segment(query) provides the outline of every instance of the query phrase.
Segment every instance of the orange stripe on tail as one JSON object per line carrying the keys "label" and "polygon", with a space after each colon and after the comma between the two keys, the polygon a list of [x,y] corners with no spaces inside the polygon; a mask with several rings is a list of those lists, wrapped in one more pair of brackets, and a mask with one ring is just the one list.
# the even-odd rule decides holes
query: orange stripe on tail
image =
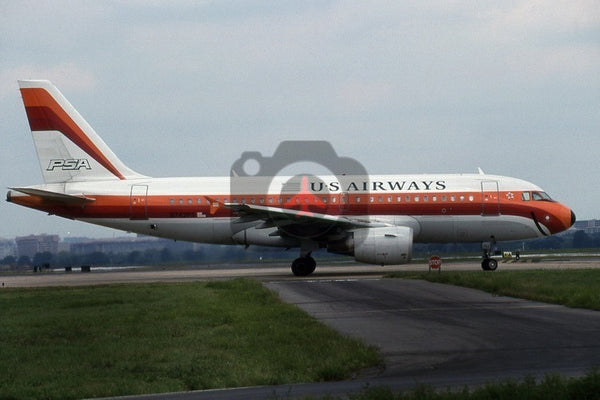
{"label": "orange stripe on tail", "polygon": [[20,88],[31,130],[34,131],[59,131],[114,175],[120,179],[126,179],[123,175],[105,156],[48,92],[42,88]]}

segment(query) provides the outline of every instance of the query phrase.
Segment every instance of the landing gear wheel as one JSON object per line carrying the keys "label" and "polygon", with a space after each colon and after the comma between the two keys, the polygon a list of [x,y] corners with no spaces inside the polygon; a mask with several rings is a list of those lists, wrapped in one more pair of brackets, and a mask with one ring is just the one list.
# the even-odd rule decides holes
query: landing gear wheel
{"label": "landing gear wheel", "polygon": [[482,269],[486,271],[490,270],[489,267],[489,260],[491,259],[485,258],[484,258],[481,263],[481,265]]}
{"label": "landing gear wheel", "polygon": [[485,271],[489,271],[490,269],[490,259],[488,258],[483,258],[485,259],[481,260],[481,269],[483,269]]}
{"label": "landing gear wheel", "polygon": [[294,260],[291,267],[292,271],[295,276],[307,276],[314,272],[316,266],[316,262],[310,255],[305,257],[300,257]]}
{"label": "landing gear wheel", "polygon": [[483,258],[481,265],[482,265],[482,269],[488,271],[493,271],[497,269],[498,265],[497,260],[489,258],[485,258],[484,260]]}

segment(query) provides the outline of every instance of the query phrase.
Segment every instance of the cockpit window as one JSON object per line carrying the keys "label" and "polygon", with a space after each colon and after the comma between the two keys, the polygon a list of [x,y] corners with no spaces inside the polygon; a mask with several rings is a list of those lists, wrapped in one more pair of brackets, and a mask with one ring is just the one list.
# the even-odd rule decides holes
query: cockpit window
{"label": "cockpit window", "polygon": [[530,192],[523,192],[522,195],[522,200],[525,201],[529,201],[531,197],[530,196]]}
{"label": "cockpit window", "polygon": [[552,201],[552,200],[548,194],[544,192],[532,192],[532,197],[534,201]]}

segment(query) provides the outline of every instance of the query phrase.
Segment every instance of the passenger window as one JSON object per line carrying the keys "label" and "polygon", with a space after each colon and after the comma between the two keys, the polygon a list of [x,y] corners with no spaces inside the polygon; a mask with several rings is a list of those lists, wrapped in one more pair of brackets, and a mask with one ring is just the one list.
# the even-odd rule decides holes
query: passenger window
{"label": "passenger window", "polygon": [[396,200],[397,202],[401,202],[402,201],[402,197],[401,196],[397,196]]}
{"label": "passenger window", "polygon": [[414,196],[414,200],[415,202],[419,202],[420,201],[419,196]]}
{"label": "passenger window", "polygon": [[356,203],[360,203],[360,198],[358,195],[356,198]]}
{"label": "passenger window", "polygon": [[426,202],[428,202],[429,199],[427,195],[424,195],[423,197],[423,201]]}
{"label": "passenger window", "polygon": [[525,201],[529,201],[530,199],[530,192],[523,192],[522,195],[522,200]]}
{"label": "passenger window", "polygon": [[175,199],[173,198],[172,197],[169,201],[170,204],[173,205],[175,204]]}

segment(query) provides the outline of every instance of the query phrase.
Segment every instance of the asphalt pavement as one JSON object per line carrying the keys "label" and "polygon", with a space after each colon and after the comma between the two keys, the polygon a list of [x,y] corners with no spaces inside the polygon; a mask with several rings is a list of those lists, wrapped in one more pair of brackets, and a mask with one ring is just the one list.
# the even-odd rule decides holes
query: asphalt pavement
{"label": "asphalt pavement", "polygon": [[371,372],[367,379],[395,377],[430,381],[440,377],[458,375],[459,379],[454,383],[461,384],[460,376],[484,376],[492,379],[508,376],[541,375],[548,373],[583,374],[591,368],[600,365],[600,313],[596,312],[489,294],[482,291],[420,281],[395,279],[270,282],[265,285],[279,293],[283,300],[297,305],[321,321],[341,332],[362,339],[367,343],[379,347],[386,361],[384,370]]}

